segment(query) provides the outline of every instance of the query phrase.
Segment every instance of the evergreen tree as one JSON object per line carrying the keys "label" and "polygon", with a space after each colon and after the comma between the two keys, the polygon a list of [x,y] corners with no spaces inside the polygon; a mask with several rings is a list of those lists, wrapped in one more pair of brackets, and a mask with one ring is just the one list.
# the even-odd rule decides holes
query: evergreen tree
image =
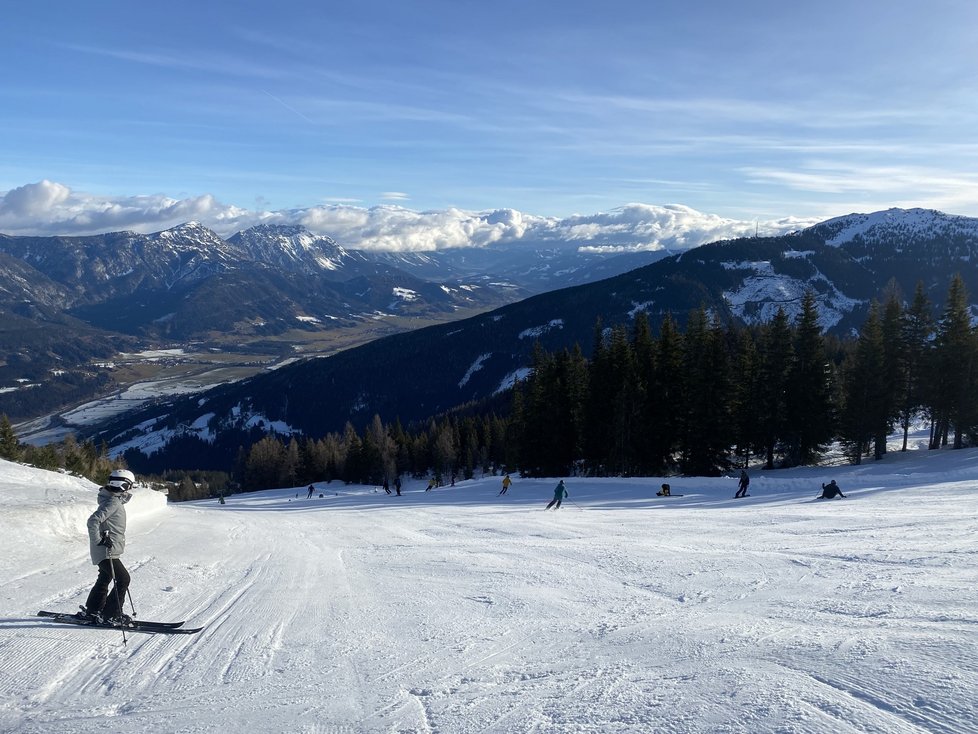
{"label": "evergreen tree", "polygon": [[762,328],[760,344],[760,377],[762,388],[758,405],[758,421],[763,430],[762,438],[766,469],[773,469],[775,465],[775,456],[785,435],[787,416],[787,394],[790,372],[793,362],[793,335],[786,315],[783,309],[779,307],[773,319]]}
{"label": "evergreen tree", "polygon": [[906,349],[903,338],[903,309],[896,287],[891,287],[883,311],[881,327],[884,353],[883,368],[880,378],[883,384],[882,389],[885,396],[887,419],[884,425],[881,421],[874,436],[874,455],[879,458],[886,454],[887,436],[893,429],[900,414],[900,395],[903,382],[904,356]]}
{"label": "evergreen tree", "polygon": [[785,388],[784,423],[784,433],[787,458],[790,465],[813,464],[819,459],[834,434],[831,372],[827,360],[814,294],[808,290],[802,300],[801,310],[794,330],[793,347],[793,356],[789,369]]}
{"label": "evergreen tree", "polygon": [[653,418],[651,422],[652,449],[647,461],[654,471],[665,473],[674,467],[674,454],[678,449],[683,431],[685,412],[685,380],[683,360],[684,338],[672,316],[668,313],[663,320],[655,350],[653,379],[649,391],[649,400],[655,402],[655,408],[651,409]]}
{"label": "evergreen tree", "polygon": [[285,448],[279,440],[271,436],[266,436],[254,444],[249,451],[245,464],[244,487],[248,490],[257,490],[277,487],[281,486],[282,468],[284,464]]}
{"label": "evergreen tree", "polygon": [[0,414],[0,458],[10,461],[18,461],[21,455],[21,449],[19,441],[6,414]]}
{"label": "evergreen tree", "polygon": [[589,473],[601,475],[607,472],[607,462],[612,453],[613,436],[612,431],[613,412],[608,407],[614,405],[617,394],[616,387],[618,383],[610,350],[606,346],[601,320],[596,321],[592,354],[588,380],[584,448],[584,456]]}
{"label": "evergreen tree", "polygon": [[884,352],[882,328],[878,302],[873,301],[867,321],[863,324],[854,353],[848,361],[844,373],[844,404],[840,424],[841,437],[848,450],[850,459],[858,465],[869,442],[877,435],[881,425],[885,426],[888,416],[885,388],[881,376],[884,365]]}
{"label": "evergreen tree", "polygon": [[370,439],[372,450],[369,473],[371,483],[381,484],[385,481],[391,482],[397,475],[397,459],[398,451],[396,443],[389,428],[384,425],[379,415],[375,414],[365,433]]}
{"label": "evergreen tree", "polygon": [[946,444],[950,427],[954,428],[953,448],[962,448],[964,436],[974,428],[978,411],[976,403],[976,372],[978,359],[975,335],[970,323],[970,316],[965,285],[959,274],[952,279],[935,342],[936,354],[936,369],[933,375],[934,397],[933,408],[939,427],[937,433],[938,445]]}
{"label": "evergreen tree", "polygon": [[729,467],[730,430],[729,397],[730,393],[728,364],[724,335],[718,322],[709,323],[704,306],[690,314],[684,341],[684,372],[686,377],[684,429],[681,450],[681,469],[687,475],[714,475]]}
{"label": "evergreen tree", "polygon": [[656,425],[659,419],[659,403],[654,393],[656,364],[655,352],[656,348],[646,313],[642,311],[636,315],[632,336],[632,346],[637,394],[642,403],[638,406],[636,421],[634,448],[634,465],[636,473],[651,474],[661,465],[655,458],[656,447],[655,442]]}
{"label": "evergreen tree", "polygon": [[610,344],[607,353],[610,372],[608,382],[613,400],[606,406],[611,408],[611,439],[607,444],[608,453],[605,462],[612,475],[630,475],[637,464],[637,447],[640,434],[640,416],[643,402],[637,374],[634,355],[624,327],[619,326],[612,329]]}
{"label": "evergreen tree", "polygon": [[585,365],[578,349],[576,356],[566,350],[557,354],[548,354],[538,346],[534,351],[532,372],[527,381],[526,400],[524,406],[524,434],[520,466],[527,473],[537,476],[554,476],[568,473],[580,451],[586,377]]}
{"label": "evergreen tree", "polygon": [[291,487],[297,486],[299,477],[300,465],[300,454],[298,440],[294,437],[292,437],[285,449],[282,460],[281,477],[280,482],[282,486]]}
{"label": "evergreen tree", "polygon": [[760,377],[760,364],[754,337],[748,329],[742,329],[737,334],[737,343],[735,376],[732,380],[731,405],[731,441],[735,448],[735,454],[743,459],[743,466],[747,466],[755,450],[763,445],[763,435],[758,419],[757,408],[763,388]]}
{"label": "evergreen tree", "polygon": [[933,334],[933,321],[930,302],[927,298],[922,282],[917,282],[913,301],[909,308],[904,311],[902,323],[902,341],[904,350],[901,356],[901,371],[902,381],[898,389],[897,398],[900,415],[900,424],[903,431],[902,451],[907,451],[910,425],[915,414],[923,408],[925,401],[925,382],[926,366],[931,350],[931,338]]}
{"label": "evergreen tree", "polygon": [[344,458],[339,476],[346,484],[365,482],[366,468],[363,458],[363,445],[359,435],[351,422],[347,421],[340,441],[341,451]]}
{"label": "evergreen tree", "polygon": [[458,461],[458,449],[454,437],[452,426],[446,422],[439,427],[434,444],[433,470],[439,485],[443,484],[446,478],[454,477],[457,467]]}

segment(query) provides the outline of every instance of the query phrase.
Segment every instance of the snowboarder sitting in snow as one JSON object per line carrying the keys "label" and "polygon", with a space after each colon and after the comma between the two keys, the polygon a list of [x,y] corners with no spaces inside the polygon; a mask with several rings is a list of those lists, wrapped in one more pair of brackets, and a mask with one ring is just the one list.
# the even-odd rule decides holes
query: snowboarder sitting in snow
{"label": "snowboarder sitting in snow", "polygon": [[842,493],[835,480],[831,480],[829,484],[822,484],[822,494],[816,499],[832,499],[838,496],[844,498],[846,496]]}
{"label": "snowboarder sitting in snow", "polygon": [[[85,605],[77,616],[92,621],[109,621],[124,626],[132,625],[132,618],[122,613],[122,605],[130,583],[130,576],[121,560],[125,548],[126,514],[125,504],[131,499],[131,490],[135,482],[134,473],[123,469],[116,469],[111,473],[108,483],[99,490],[97,510],[91,515],[87,523],[92,561],[98,568],[98,577],[90,592]],[[110,582],[114,582],[113,594],[109,594]]]}
{"label": "snowboarder sitting in snow", "polygon": [[553,506],[555,510],[560,508],[563,499],[568,496],[563,480],[560,480],[554,491],[554,497],[545,509],[549,509]]}
{"label": "snowboarder sitting in snow", "polygon": [[664,496],[666,497],[671,496],[671,488],[669,484],[663,483],[660,491],[655,494],[658,496]]}

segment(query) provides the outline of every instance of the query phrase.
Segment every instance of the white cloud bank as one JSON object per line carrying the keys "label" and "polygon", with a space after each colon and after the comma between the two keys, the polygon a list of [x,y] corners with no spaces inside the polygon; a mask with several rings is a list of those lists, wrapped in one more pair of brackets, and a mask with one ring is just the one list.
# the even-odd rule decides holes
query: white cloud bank
{"label": "white cloud bank", "polygon": [[754,234],[755,226],[762,235],[779,234],[812,225],[817,221],[791,218],[756,223],[726,219],[679,205],[658,206],[635,203],[606,212],[562,218],[536,216],[509,209],[475,212],[452,208],[433,211],[417,211],[394,205],[365,208],[342,203],[290,210],[272,211],[249,210],[219,202],[211,194],[177,200],[160,194],[116,197],[100,196],[78,192],[60,183],[45,180],[12,189],[0,195],[0,232],[12,235],[84,235],[124,230],[146,233],[163,230],[190,221],[198,221],[224,237],[257,224],[301,224],[313,233],[328,235],[344,246],[358,249],[400,251],[430,251],[450,248],[520,243],[549,246],[564,243],[576,247],[626,250],[671,248],[684,249],[715,240]]}

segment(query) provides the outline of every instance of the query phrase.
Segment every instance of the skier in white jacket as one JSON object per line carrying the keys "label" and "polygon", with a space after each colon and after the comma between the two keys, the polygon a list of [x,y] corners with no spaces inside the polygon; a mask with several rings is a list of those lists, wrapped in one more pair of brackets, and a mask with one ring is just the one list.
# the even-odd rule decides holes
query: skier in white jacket
{"label": "skier in white jacket", "polygon": [[[125,504],[131,499],[131,490],[135,481],[133,473],[122,468],[113,471],[107,484],[99,490],[97,510],[91,515],[87,523],[92,561],[99,569],[97,579],[79,616],[94,621],[130,624],[131,620],[123,614],[122,607],[130,582],[130,576],[121,560],[125,548],[126,514]],[[108,588],[113,579],[115,583],[111,595]]]}

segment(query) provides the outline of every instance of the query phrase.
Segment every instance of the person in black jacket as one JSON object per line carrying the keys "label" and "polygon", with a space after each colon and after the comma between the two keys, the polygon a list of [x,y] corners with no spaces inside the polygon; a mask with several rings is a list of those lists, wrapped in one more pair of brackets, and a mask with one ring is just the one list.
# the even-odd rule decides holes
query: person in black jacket
{"label": "person in black jacket", "polygon": [[822,484],[822,494],[816,499],[832,499],[837,496],[843,498],[846,496],[842,493],[835,480],[831,480],[829,484]]}
{"label": "person in black jacket", "polygon": [[747,492],[750,480],[746,470],[742,469],[736,494],[735,493],[735,498],[740,498],[748,496]]}

